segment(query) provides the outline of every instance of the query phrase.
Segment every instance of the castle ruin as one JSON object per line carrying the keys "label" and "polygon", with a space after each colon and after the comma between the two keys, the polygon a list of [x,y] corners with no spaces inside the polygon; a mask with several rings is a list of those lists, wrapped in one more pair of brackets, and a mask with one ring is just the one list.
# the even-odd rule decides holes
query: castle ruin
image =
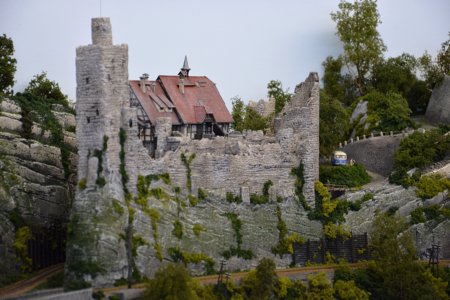
{"label": "castle ruin", "polygon": [[[158,142],[155,150],[156,156],[152,157],[140,137],[138,106],[133,105],[128,78],[128,45],[113,45],[110,18],[97,18],[92,20],[92,45],[78,47],[76,60],[77,84],[77,135],[79,159],[78,168],[78,187],[72,209],[69,227],[66,271],[69,284],[92,282],[97,287],[111,284],[116,280],[129,277],[131,273],[150,276],[165,262],[174,260],[177,253],[194,253],[203,257],[201,261],[185,261],[191,268],[204,270],[205,266],[221,259],[229,254],[229,269],[250,267],[261,256],[274,256],[272,250],[279,240],[277,225],[278,209],[290,233],[296,233],[307,238],[322,236],[320,222],[309,220],[299,198],[303,197],[310,206],[314,205],[314,182],[318,180],[319,154],[319,79],[317,73],[311,73],[304,82],[297,86],[293,98],[274,120],[274,136],[266,136],[261,132],[248,132],[220,137],[197,139],[173,134],[170,119],[162,117],[155,121],[154,135]],[[241,221],[241,239],[236,239],[237,233],[232,225],[230,214]],[[274,257],[278,265],[289,265],[290,255]],[[302,166],[302,179],[293,174],[293,169]],[[265,196],[259,205],[249,200]],[[302,185],[302,194],[298,192],[299,180]],[[242,252],[254,254],[243,258]]]}

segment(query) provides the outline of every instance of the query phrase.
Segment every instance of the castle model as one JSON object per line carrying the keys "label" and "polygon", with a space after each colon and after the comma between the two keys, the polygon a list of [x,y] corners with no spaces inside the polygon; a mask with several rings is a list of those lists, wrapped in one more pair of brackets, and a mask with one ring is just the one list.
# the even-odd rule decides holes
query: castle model
{"label": "castle model", "polygon": [[294,96],[274,121],[274,136],[267,136],[260,132],[246,132],[242,134],[229,134],[231,118],[214,83],[205,76],[190,76],[187,59],[178,76],[160,76],[153,82],[145,75],[138,80],[128,80],[128,46],[113,44],[110,20],[106,18],[94,18],[92,22],[92,45],[78,47],[76,54],[77,99],[76,106],[78,153],[78,185],[69,223],[66,269],[67,285],[90,284],[98,287],[111,284],[120,279],[152,275],[163,263],[182,260],[193,272],[202,273],[210,271],[222,259],[228,259],[228,269],[250,268],[262,257],[272,257],[280,267],[289,265],[291,255],[275,255],[274,251],[281,240],[277,226],[281,219],[286,224],[289,234],[295,233],[306,238],[321,236],[321,223],[308,220],[303,205],[314,205],[314,182],[318,180],[319,134],[319,79],[316,73],[309,74],[305,81],[296,87]]}

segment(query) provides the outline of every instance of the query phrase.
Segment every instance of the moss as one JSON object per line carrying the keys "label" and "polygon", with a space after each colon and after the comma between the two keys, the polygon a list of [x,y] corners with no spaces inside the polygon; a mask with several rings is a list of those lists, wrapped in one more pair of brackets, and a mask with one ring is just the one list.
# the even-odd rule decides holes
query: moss
{"label": "moss", "polygon": [[181,153],[180,158],[181,156],[181,161],[182,161],[186,168],[186,172],[187,182],[186,186],[189,193],[192,193],[192,189],[191,172],[192,174],[191,166],[192,162],[195,158],[196,157],[195,153],[193,153],[188,157],[184,154],[186,153]]}
{"label": "moss", "polygon": [[87,185],[87,181],[86,178],[81,178],[78,183],[78,187],[82,190],[86,189]]}
{"label": "moss", "polygon": [[199,199],[193,195],[191,194],[189,194],[188,197],[190,205],[190,206],[194,207],[195,206],[199,203]]}
{"label": "moss", "polygon": [[275,254],[278,254],[281,258],[283,254],[293,254],[293,243],[303,244],[305,242],[304,238],[295,233],[291,234],[292,235],[287,236],[288,232],[287,226],[282,218],[281,208],[277,205],[277,210],[276,212],[278,221],[277,226],[278,232],[279,230],[279,235],[278,242],[276,246],[272,247],[271,251]]}
{"label": "moss", "polygon": [[240,195],[236,195],[236,196],[231,192],[227,192],[226,195],[226,200],[230,203],[241,203],[242,201],[242,199]]}
{"label": "moss", "polygon": [[168,199],[171,197],[162,189],[158,187],[157,188],[151,189],[149,193],[149,195],[154,197],[159,200]]}
{"label": "moss", "polygon": [[120,216],[122,216],[124,213],[125,212],[124,209],[120,203],[117,199],[113,199],[112,201],[112,205],[115,212]]}
{"label": "moss", "polygon": [[242,222],[235,213],[226,213],[225,216],[230,220],[235,236],[237,247],[232,246],[227,250],[222,253],[225,259],[228,259],[234,256],[240,257],[244,259],[251,259],[255,256],[251,250],[247,250],[241,249],[242,239],[243,237],[241,231],[242,226]]}
{"label": "moss", "polygon": [[176,238],[181,239],[183,235],[183,227],[182,223],[178,220],[177,220],[173,222],[173,225],[174,227],[172,231],[172,236],[173,234]]}
{"label": "moss", "polygon": [[14,239],[13,247],[19,259],[20,264],[20,268],[22,272],[30,271],[31,269],[32,260],[31,259],[28,255],[28,240],[31,239],[31,231],[29,227],[25,226],[20,228],[16,231],[15,241]]}
{"label": "moss", "polygon": [[201,235],[199,234],[203,231],[205,231],[205,230],[201,224],[197,223],[195,225],[194,223],[193,229],[192,229],[194,233],[197,237]]}
{"label": "moss", "polygon": [[206,274],[208,275],[213,274],[215,273],[214,266],[214,261],[207,255],[203,253],[196,253],[186,252],[182,251],[179,247],[173,247],[168,249],[168,253],[171,258],[174,262],[182,262],[186,267],[188,263],[193,263],[197,264],[203,262],[205,263]]}
{"label": "moss", "polygon": [[206,199],[207,195],[207,194],[203,189],[199,188],[198,189],[198,199],[201,201],[205,199]]}
{"label": "moss", "polygon": [[306,200],[303,193],[303,189],[305,181],[304,178],[304,164],[300,163],[298,168],[292,168],[291,173],[292,176],[293,174],[296,178],[295,185],[295,193],[299,202],[305,210],[310,210],[310,208],[306,201]]}

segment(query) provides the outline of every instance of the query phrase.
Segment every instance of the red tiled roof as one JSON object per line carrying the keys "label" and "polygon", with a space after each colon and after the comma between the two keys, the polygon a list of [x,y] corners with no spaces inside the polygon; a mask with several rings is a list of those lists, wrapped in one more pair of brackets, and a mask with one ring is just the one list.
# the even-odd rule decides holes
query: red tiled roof
{"label": "red tiled roof", "polygon": [[[172,118],[173,124],[198,124],[204,121],[206,114],[211,114],[217,123],[232,123],[233,120],[216,86],[210,79],[205,76],[191,76],[184,78],[184,94],[181,93],[179,87],[179,76],[169,76],[161,75],[154,81],[145,81],[148,85],[146,95],[142,92],[139,85],[139,81],[130,81],[130,85],[141,103],[150,119],[154,122],[156,118],[165,114],[169,114]],[[159,112],[154,103],[161,107],[172,107],[174,112],[170,113]],[[154,85],[154,90],[150,89],[150,83]]]}
{"label": "red tiled roof", "polygon": [[190,76],[184,79],[184,94],[181,93],[179,89],[179,76],[164,76],[162,75],[157,78],[162,84],[184,122],[185,123],[197,123],[196,113],[194,107],[199,106],[204,106],[206,113],[211,113],[217,123],[229,123],[233,122],[232,118],[215,84],[206,76]]}
{"label": "red tiled roof", "polygon": [[[180,119],[175,112],[173,103],[164,95],[164,92],[158,82],[152,81],[146,81],[146,93],[144,94],[141,89],[139,80],[131,80],[129,82],[132,89],[142,106],[144,110],[150,119],[153,125],[157,118],[162,117],[170,117],[173,125],[181,125],[182,123]],[[161,111],[155,106],[157,105],[163,110],[172,110],[170,111]],[[149,85],[154,85],[155,90],[153,92]]]}

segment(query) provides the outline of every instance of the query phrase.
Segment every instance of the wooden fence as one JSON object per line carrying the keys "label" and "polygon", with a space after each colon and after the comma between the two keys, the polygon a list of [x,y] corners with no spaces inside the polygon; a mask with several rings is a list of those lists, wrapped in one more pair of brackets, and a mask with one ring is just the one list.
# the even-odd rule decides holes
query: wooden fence
{"label": "wooden fence", "polygon": [[368,240],[367,233],[360,235],[353,235],[349,238],[345,238],[339,237],[335,239],[331,239],[309,240],[302,244],[294,243],[293,261],[295,265],[303,265],[308,262],[313,263],[324,263],[332,259],[336,262],[343,259],[351,263],[357,262],[357,261],[370,259],[370,255],[368,247]]}

